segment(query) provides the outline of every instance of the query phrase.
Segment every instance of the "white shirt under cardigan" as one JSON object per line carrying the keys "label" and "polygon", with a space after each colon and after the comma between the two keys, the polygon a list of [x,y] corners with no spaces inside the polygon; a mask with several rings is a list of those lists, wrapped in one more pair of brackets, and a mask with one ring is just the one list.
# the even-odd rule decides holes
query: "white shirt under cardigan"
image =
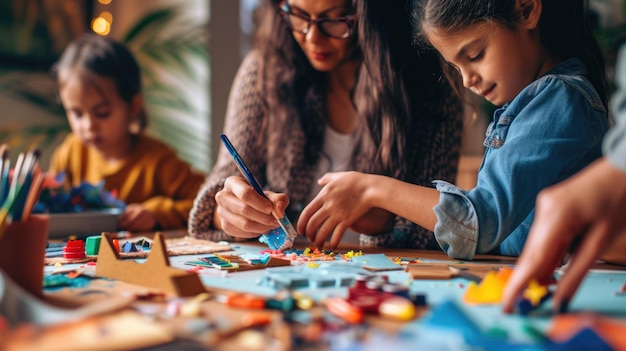
{"label": "white shirt under cardigan", "polygon": [[[312,186],[309,198],[309,202],[317,195],[322,188],[317,182],[326,172],[337,172],[354,170],[351,160],[355,145],[355,138],[354,134],[343,134],[336,131],[331,126],[326,126],[323,146],[321,155],[317,166],[317,170],[314,178],[315,182]],[[359,244],[359,234],[349,229],[344,234],[341,241],[342,243]]]}

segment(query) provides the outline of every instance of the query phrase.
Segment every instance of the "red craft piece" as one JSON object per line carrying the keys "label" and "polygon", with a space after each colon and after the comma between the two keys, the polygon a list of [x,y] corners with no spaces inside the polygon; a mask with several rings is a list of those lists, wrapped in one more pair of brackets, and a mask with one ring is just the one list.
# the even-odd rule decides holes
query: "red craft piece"
{"label": "red craft piece", "polygon": [[63,249],[63,257],[66,259],[80,259],[85,258],[85,243],[81,240],[69,240],[66,245]]}

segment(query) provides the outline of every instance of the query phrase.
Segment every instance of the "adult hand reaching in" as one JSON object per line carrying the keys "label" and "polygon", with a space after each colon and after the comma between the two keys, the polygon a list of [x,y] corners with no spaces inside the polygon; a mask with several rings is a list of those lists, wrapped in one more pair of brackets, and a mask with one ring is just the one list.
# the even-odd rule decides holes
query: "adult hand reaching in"
{"label": "adult hand reaching in", "polygon": [[608,249],[618,236],[622,237],[626,235],[626,177],[626,173],[612,165],[608,160],[603,158],[597,161],[579,173],[564,181],[542,191],[537,198],[535,219],[517,266],[504,291],[503,308],[505,312],[512,312],[516,301],[520,293],[532,279],[545,283],[551,279],[555,269],[561,265],[566,254],[572,249],[572,255],[563,275],[559,280],[553,299],[554,306],[557,311],[565,311],[569,303],[592,264]]}

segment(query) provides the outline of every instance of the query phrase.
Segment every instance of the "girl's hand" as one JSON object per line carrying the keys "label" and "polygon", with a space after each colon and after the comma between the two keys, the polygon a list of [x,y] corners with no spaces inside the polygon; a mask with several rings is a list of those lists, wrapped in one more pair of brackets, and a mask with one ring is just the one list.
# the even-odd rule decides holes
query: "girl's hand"
{"label": "girl's hand", "polygon": [[626,207],[626,174],[612,165],[606,159],[601,159],[570,178],[541,192],[537,199],[535,219],[524,248],[513,274],[504,291],[503,308],[505,312],[511,312],[520,293],[532,279],[545,283],[550,280],[555,269],[561,265],[563,258],[574,242],[578,242],[564,274],[560,279],[553,299],[554,307],[558,312],[565,309],[591,265],[609,247],[618,235],[626,235],[626,218],[623,211]]}
{"label": "girl's hand", "polygon": [[246,238],[255,238],[279,226],[278,222],[272,214],[273,209],[281,218],[289,202],[289,198],[284,194],[269,192],[264,193],[271,199],[269,200],[259,195],[249,183],[244,178],[237,176],[232,176],[226,179],[223,189],[216,193],[215,197],[217,204],[213,221],[215,227],[222,230],[235,237]]}
{"label": "girl's hand", "polygon": [[136,232],[142,232],[154,230],[157,224],[157,222],[153,214],[145,209],[139,204],[129,204],[120,217],[118,223],[120,229]]}
{"label": "girl's hand", "polygon": [[373,187],[372,180],[376,180],[370,175],[357,172],[337,172],[324,174],[317,182],[324,187],[315,198],[305,207],[297,222],[298,232],[307,236],[308,240],[314,243],[318,247],[322,247],[327,238],[331,235],[330,244],[331,250],[337,247],[346,229],[350,227],[371,209],[368,198],[369,190]]}

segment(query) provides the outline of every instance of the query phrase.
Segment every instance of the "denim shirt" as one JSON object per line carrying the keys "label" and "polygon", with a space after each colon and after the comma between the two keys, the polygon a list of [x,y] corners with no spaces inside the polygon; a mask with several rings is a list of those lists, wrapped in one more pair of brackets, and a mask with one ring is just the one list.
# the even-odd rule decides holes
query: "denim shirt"
{"label": "denim shirt", "polygon": [[615,74],[617,87],[617,90],[612,97],[611,106],[617,124],[610,131],[605,139],[603,146],[603,151],[609,162],[622,170],[626,173],[626,43],[621,48],[618,57]]}
{"label": "denim shirt", "polygon": [[597,92],[585,77],[586,68],[579,59],[569,59],[524,88],[513,100],[496,110],[487,131],[485,142],[486,149],[478,175],[476,187],[467,192],[445,181],[433,181],[440,194],[440,201],[434,208],[438,221],[435,227],[435,236],[440,246],[450,256],[462,259],[472,259],[474,254],[491,253],[514,256],[520,255],[534,215],[535,200],[539,191],[576,173],[601,155],[602,139],[609,127],[607,112]]}

